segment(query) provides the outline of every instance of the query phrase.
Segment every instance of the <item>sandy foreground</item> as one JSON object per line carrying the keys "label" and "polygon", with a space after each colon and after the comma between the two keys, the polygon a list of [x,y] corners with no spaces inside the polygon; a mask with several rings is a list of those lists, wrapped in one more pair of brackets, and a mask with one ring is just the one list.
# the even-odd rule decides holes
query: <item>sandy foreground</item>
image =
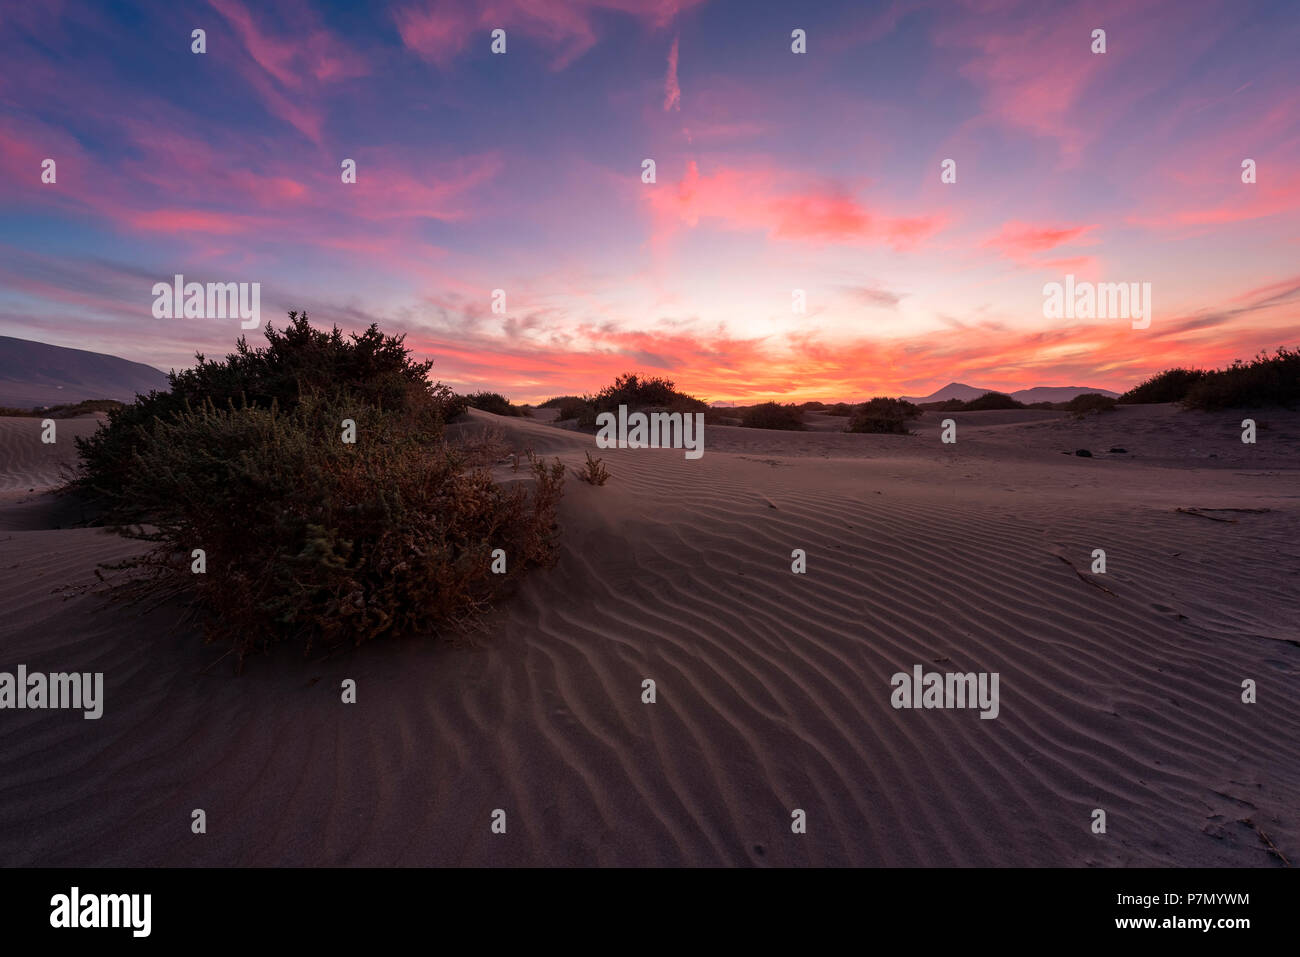
{"label": "sandy foreground", "polygon": [[[1279,865],[1300,860],[1300,414],[1269,410],[1204,415],[1151,405],[1078,421],[1053,412],[927,413],[910,437],[835,434],[845,420],[821,418],[812,433],[782,433],[709,426],[698,462],[672,450],[595,450],[593,438],[543,422],[474,414],[474,422],[502,427],[508,442],[578,465],[589,448],[613,473],[604,488],[566,481],[559,563],[536,573],[472,635],[453,641],[395,641],[317,663],[288,652],[250,661],[240,677],[166,607],[146,612],[106,601],[94,567],[136,553],[140,545],[78,523],[78,507],[46,492],[95,419],[60,420],[57,445],[40,445],[40,419],[0,419],[0,671],[104,671],[104,716],[95,722],[76,711],[0,710],[0,863],[8,865],[448,864]],[[919,664],[927,670],[1000,673],[1000,715],[983,721],[976,710],[894,710],[889,676]],[[1250,414],[1264,425],[1255,446],[1241,444],[1239,421]],[[957,445],[939,444],[939,419],[958,421]],[[1106,550],[1107,575],[1090,574],[1093,548]],[[1107,834],[1091,833],[1093,808],[1107,811]],[[791,810],[807,812],[807,834],[791,833]],[[357,681],[357,704],[340,702],[343,679]],[[794,548],[807,550],[807,574],[791,573]],[[1241,682],[1257,682],[1258,704],[1241,703]],[[207,812],[207,834],[190,832],[193,809]],[[506,811],[507,834],[490,832],[493,810]],[[644,678],[657,682],[657,704],[642,703]]]}

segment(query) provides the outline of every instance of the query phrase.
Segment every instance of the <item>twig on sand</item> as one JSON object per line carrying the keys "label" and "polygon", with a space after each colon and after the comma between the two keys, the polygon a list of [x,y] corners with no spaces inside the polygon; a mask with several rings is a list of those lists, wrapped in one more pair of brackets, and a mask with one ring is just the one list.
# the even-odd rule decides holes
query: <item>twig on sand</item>
{"label": "twig on sand", "polygon": [[1111,590],[1094,579],[1085,575],[1077,569],[1069,559],[1061,555],[1056,556],[1071,568],[1080,579],[1100,589],[1113,597],[1118,597]]}
{"label": "twig on sand", "polygon": [[1292,866],[1288,859],[1277,847],[1265,832],[1256,824],[1250,818],[1240,819],[1241,823],[1253,828],[1261,840],[1266,844],[1269,853],[1275,856],[1280,860],[1288,867]]}
{"label": "twig on sand", "polygon": [[1192,507],[1188,508],[1178,507],[1174,511],[1206,518],[1210,520],[1229,523],[1237,523],[1237,519],[1223,518],[1208,514],[1208,512],[1232,512],[1258,514],[1270,512],[1268,508],[1208,508]]}

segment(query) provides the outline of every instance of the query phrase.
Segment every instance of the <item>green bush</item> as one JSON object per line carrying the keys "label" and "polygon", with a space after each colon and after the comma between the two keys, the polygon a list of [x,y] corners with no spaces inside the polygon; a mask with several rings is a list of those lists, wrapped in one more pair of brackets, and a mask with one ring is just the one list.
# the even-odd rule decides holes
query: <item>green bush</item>
{"label": "green bush", "polygon": [[[205,610],[205,636],[231,646],[241,664],[246,654],[288,640],[307,652],[351,646],[389,635],[429,634],[473,616],[526,568],[550,561],[564,469],[533,460],[534,485],[497,486],[483,469],[467,469],[455,449],[441,442],[441,421],[418,411],[387,413],[345,394],[301,395],[293,410],[248,406],[220,409],[210,402],[144,428],[122,496],[129,504],[147,503],[153,531],[132,533],[156,544],[146,558],[128,563],[152,569],[155,574],[132,584],[147,591],[192,590]],[[348,417],[356,423],[356,443],[343,443],[338,423]],[[506,550],[507,574],[491,573],[492,549]],[[192,549],[205,550],[206,574],[191,572]]]}
{"label": "green bush", "polygon": [[749,428],[799,431],[804,429],[803,411],[798,405],[792,404],[783,405],[773,401],[752,406],[745,410],[741,418],[741,426]]}
{"label": "green bush", "polygon": [[210,402],[218,408],[240,407],[293,409],[303,393],[348,393],[359,404],[394,413],[422,410],[431,418],[447,422],[466,411],[465,401],[445,386],[427,380],[432,361],[413,362],[401,336],[383,335],[373,323],[365,332],[345,338],[336,326],[330,333],[312,328],[305,313],[289,312],[289,324],[279,332],[268,323],[264,331],[268,345],[252,349],[241,335],[234,353],[219,361],[209,361],[200,353],[193,368],[169,374],[169,391],[154,391],[121,408],[109,410],[107,424],[88,437],[75,440],[82,464],[69,487],[100,499],[109,508],[109,515],[121,521],[138,521],[142,518],[126,509],[121,493],[133,470],[133,456],[154,419],[167,419]]}
{"label": "green bush", "polygon": [[907,424],[908,420],[921,416],[921,410],[915,405],[902,399],[886,397],[875,397],[856,408],[845,431],[857,433],[892,434],[910,434]]}

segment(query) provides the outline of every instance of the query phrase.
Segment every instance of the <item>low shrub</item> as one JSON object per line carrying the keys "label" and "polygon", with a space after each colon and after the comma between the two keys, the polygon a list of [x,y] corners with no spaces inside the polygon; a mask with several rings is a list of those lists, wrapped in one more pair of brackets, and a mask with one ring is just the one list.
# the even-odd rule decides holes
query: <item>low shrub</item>
{"label": "low shrub", "polygon": [[914,404],[898,398],[882,397],[875,397],[856,408],[845,431],[857,433],[892,434],[910,434],[907,424],[909,420],[921,416],[921,410]]}
{"label": "low shrub", "polygon": [[746,408],[741,418],[741,426],[749,428],[798,431],[804,430],[803,410],[795,404],[782,404],[772,401]]}
{"label": "low shrub", "polygon": [[1073,413],[1077,418],[1092,413],[1099,413],[1113,411],[1117,404],[1117,399],[1098,393],[1081,393],[1063,404],[1064,410]]}
{"label": "low shrub", "polygon": [[[534,485],[496,486],[486,469],[470,469],[441,437],[441,420],[425,411],[385,412],[345,394],[303,394],[290,410],[247,405],[222,409],[210,401],[165,419],[156,418],[141,431],[122,494],[129,503],[149,502],[150,531],[135,530],[130,534],[156,543],[149,555],[125,564],[153,571],[130,586],[149,593],[192,590],[205,610],[205,637],[229,645],[241,664],[246,655],[285,641],[300,645],[304,653],[353,646],[385,636],[428,634],[459,624],[482,609],[525,569],[552,559],[557,504],[562,493],[563,466],[532,460]],[[351,445],[340,440],[338,423],[346,417],[355,420],[357,441]],[[502,547],[508,556],[507,574],[493,574],[491,551]],[[192,550],[204,550],[205,574],[192,573]]]}
{"label": "low shrub", "polygon": [[584,467],[580,470],[573,470],[578,478],[594,486],[603,486],[609,478],[610,474],[600,458],[593,458],[590,452],[586,452],[586,461]]}

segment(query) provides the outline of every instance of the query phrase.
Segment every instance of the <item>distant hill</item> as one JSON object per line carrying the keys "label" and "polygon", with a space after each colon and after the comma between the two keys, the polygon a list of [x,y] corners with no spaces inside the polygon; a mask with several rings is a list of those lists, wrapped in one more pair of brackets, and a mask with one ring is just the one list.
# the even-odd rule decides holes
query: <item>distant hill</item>
{"label": "distant hill", "polygon": [[128,403],[138,394],[168,387],[167,375],[150,366],[109,355],[10,337],[0,336],[0,406],[27,408],[70,404],[89,399],[114,399]]}
{"label": "distant hill", "polygon": [[963,401],[968,401],[984,394],[991,390],[983,388],[978,388],[960,383],[952,382],[928,396],[922,397],[902,397],[907,401],[918,403],[922,402],[943,401],[954,398]]}
{"label": "distant hill", "polygon": [[[1119,393],[1099,388],[1070,386],[1066,387],[1052,387],[1040,386],[1007,393],[1015,400],[1026,403],[1047,401],[1052,402],[1061,402],[1068,401],[1081,394],[1090,393],[1097,393],[1114,398],[1118,397]],[[979,388],[955,382],[947,385],[928,396],[920,397],[903,396],[905,400],[915,403],[936,402],[955,398],[964,401],[969,401],[991,391],[1002,391],[997,389]]]}

